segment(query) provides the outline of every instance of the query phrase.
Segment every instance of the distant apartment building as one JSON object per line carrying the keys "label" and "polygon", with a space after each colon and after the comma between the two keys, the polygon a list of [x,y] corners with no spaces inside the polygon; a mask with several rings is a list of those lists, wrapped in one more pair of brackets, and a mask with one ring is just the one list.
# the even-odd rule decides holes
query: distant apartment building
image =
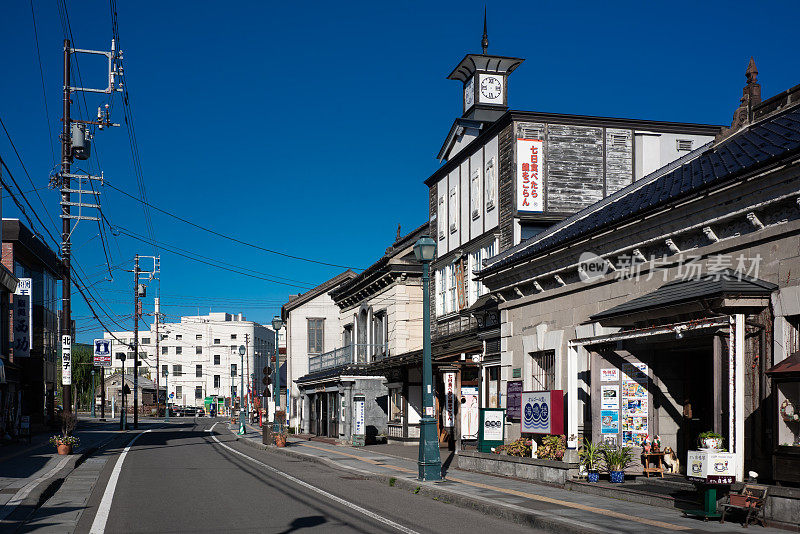
{"label": "distant apartment building", "polygon": [[[245,377],[244,394],[250,388],[255,396],[262,396],[264,370],[274,352],[275,335],[272,329],[255,322],[246,320],[243,314],[217,312],[206,315],[181,317],[179,322],[160,323],[156,334],[155,324],[139,332],[140,374],[158,382],[160,390],[166,387],[170,402],[178,406],[207,406],[215,401],[219,411],[234,404],[234,400],[239,398],[243,364]],[[121,372],[124,363],[126,373],[133,372],[133,331],[119,331],[104,334],[104,338],[112,340],[113,372]],[[245,357],[240,356],[239,347],[245,347]],[[127,357],[124,361],[119,358],[123,354]]]}

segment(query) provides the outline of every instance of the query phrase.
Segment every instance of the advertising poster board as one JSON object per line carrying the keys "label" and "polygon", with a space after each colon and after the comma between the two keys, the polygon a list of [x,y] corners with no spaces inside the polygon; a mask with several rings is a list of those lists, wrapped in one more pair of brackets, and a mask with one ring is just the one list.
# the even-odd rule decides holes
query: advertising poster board
{"label": "advertising poster board", "polygon": [[504,441],[505,419],[505,410],[494,408],[480,408],[480,425],[478,450],[482,452],[490,452],[493,447],[503,445]]}
{"label": "advertising poster board", "polygon": [[517,211],[524,212],[542,212],[544,208],[543,197],[543,178],[545,166],[544,160],[543,141],[539,139],[529,139],[517,138],[517,144],[516,203]]}
{"label": "advertising poster board", "polygon": [[462,386],[461,391],[461,405],[460,409],[461,425],[461,435],[462,439],[478,439],[479,427],[479,418],[478,388],[470,386]]}
{"label": "advertising poster board", "polygon": [[736,459],[735,454],[731,453],[711,451],[690,450],[687,454],[687,477],[691,480],[708,484],[731,484],[735,482],[736,470]]}
{"label": "advertising poster board", "polygon": [[600,378],[601,382],[617,382],[619,379],[619,370],[616,368],[608,368],[604,369],[601,369],[600,372],[601,373]]}
{"label": "advertising poster board", "polygon": [[112,367],[111,355],[112,347],[111,340],[103,339],[94,339],[94,366],[108,368]]}
{"label": "advertising poster board", "polygon": [[451,371],[443,372],[443,377],[445,392],[445,402],[443,418],[443,424],[445,427],[452,428],[455,424],[455,401],[456,373]]}
{"label": "advertising poster board", "polygon": [[619,412],[616,410],[601,410],[601,434],[617,434],[619,431]]}
{"label": "advertising poster board", "polygon": [[519,380],[520,381],[507,381],[507,387],[506,396],[507,410],[506,415],[508,420],[516,422],[520,420],[521,412],[521,397],[523,389],[523,381]]}
{"label": "advertising poster board", "polygon": [[620,405],[619,402],[619,385],[603,385],[601,388],[601,410],[618,410]]}
{"label": "advertising poster board", "polygon": [[564,417],[563,390],[551,390],[549,391],[535,391],[521,392],[521,432],[539,434],[564,434]]}

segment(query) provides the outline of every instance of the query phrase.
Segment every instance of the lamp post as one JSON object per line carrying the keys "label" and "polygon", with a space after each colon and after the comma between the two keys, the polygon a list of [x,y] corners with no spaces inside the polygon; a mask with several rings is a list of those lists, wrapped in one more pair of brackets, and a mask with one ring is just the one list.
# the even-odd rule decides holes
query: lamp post
{"label": "lamp post", "polygon": [[[280,385],[279,362],[278,331],[283,327],[283,321],[281,317],[276,315],[272,320],[272,325],[275,333],[274,352],[275,363],[274,367],[275,377],[274,387],[273,394],[274,392],[275,410],[276,414],[280,407]],[[279,423],[275,416],[273,428],[274,432],[280,432]]]}
{"label": "lamp post", "polygon": [[[166,365],[163,370],[163,374],[165,382],[165,421],[168,422],[169,420],[169,402],[168,381],[168,377],[169,373]],[[159,396],[160,396],[160,392],[157,392]]]}
{"label": "lamp post", "polygon": [[433,389],[433,379],[431,353],[429,269],[436,252],[436,243],[430,236],[422,236],[413,247],[416,259],[422,263],[423,307],[423,354],[422,369],[423,389],[422,393],[423,415],[420,422],[420,435],[418,463],[419,479],[425,481],[436,481],[441,480],[441,461],[436,426]]}
{"label": "lamp post", "polygon": [[240,393],[239,426],[239,435],[244,435],[246,432],[245,424],[246,418],[246,406],[244,400],[244,356],[246,352],[246,349],[244,345],[240,345],[238,350],[241,358],[241,363],[240,376],[241,376]]}

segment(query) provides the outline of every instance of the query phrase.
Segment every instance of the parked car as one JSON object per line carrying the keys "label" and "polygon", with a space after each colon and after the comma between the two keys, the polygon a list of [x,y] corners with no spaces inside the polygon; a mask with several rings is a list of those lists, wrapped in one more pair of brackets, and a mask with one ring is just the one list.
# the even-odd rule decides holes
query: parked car
{"label": "parked car", "polygon": [[199,417],[203,417],[205,416],[205,412],[203,408],[198,408],[196,412],[196,416]]}
{"label": "parked car", "polygon": [[197,408],[192,406],[188,406],[184,408],[184,416],[191,417],[197,415]]}
{"label": "parked car", "polygon": [[173,416],[178,417],[180,417],[184,416],[185,411],[184,413],[185,407],[175,406],[172,409]]}

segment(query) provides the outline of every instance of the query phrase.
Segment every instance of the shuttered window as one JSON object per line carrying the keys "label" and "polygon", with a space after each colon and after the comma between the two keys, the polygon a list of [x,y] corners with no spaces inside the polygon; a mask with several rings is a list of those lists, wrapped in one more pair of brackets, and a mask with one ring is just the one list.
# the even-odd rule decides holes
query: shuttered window
{"label": "shuttered window", "polygon": [[308,318],[308,354],[319,354],[324,352],[324,344],[323,340],[324,330],[324,323],[322,318]]}

